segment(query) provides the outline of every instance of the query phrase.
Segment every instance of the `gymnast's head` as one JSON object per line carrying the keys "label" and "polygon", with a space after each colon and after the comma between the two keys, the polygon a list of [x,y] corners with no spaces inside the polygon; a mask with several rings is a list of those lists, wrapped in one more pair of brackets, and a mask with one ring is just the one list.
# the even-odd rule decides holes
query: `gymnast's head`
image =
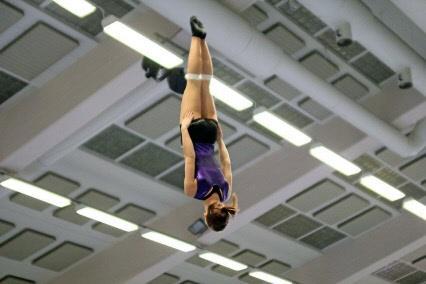
{"label": "gymnast's head", "polygon": [[225,205],[221,202],[217,202],[210,204],[207,208],[204,214],[205,219],[207,226],[211,229],[215,231],[220,231],[224,230],[224,229],[228,223],[230,216],[234,216],[235,215],[237,211],[235,208],[228,206]]}

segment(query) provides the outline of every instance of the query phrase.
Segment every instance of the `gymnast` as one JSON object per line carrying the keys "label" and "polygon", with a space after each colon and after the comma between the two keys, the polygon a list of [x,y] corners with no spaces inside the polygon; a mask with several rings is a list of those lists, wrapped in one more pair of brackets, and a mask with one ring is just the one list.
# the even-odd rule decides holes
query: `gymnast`
{"label": "gymnast", "polygon": [[[182,141],[182,146],[185,163],[184,190],[185,194],[196,199],[203,200],[205,221],[209,228],[215,231],[221,231],[226,227],[230,216],[234,216],[239,210],[237,196],[233,192],[231,205],[225,204],[232,192],[232,174],[230,157],[223,139],[223,134],[218,121],[214,100],[209,91],[209,85],[213,72],[213,67],[208,47],[205,40],[206,34],[203,25],[194,15],[190,20],[192,36],[187,67],[187,73],[185,77],[187,81],[186,87],[182,98],[180,116],[180,125]],[[214,157],[214,142],[218,143],[220,162],[220,168]]]}

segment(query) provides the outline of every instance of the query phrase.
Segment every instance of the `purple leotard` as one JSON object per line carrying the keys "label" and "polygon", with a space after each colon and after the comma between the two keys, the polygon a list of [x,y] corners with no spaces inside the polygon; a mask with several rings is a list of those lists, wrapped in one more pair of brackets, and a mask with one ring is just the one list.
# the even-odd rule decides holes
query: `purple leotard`
{"label": "purple leotard", "polygon": [[194,198],[204,200],[211,196],[213,193],[217,193],[219,197],[221,202],[227,201],[228,197],[229,186],[214,157],[214,144],[206,143],[193,143],[196,156],[195,167],[195,177],[197,181],[197,192]]}

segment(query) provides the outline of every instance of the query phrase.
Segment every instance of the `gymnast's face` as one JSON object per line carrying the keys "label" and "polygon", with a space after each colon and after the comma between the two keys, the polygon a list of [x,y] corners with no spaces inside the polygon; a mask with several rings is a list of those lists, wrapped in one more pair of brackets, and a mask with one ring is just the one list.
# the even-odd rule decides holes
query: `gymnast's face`
{"label": "gymnast's face", "polygon": [[221,202],[216,202],[210,205],[210,209],[209,208],[209,206],[204,213],[204,217],[206,217],[208,213],[207,211],[208,211],[209,209],[212,213],[217,213],[215,212],[219,213],[224,206],[225,208],[225,205]]}

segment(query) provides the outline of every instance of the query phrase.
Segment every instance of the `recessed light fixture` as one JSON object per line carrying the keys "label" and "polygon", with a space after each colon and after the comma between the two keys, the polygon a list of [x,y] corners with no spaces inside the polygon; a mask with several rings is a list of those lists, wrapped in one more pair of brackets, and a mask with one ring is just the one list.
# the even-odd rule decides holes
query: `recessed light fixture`
{"label": "recessed light fixture", "polygon": [[405,194],[396,188],[383,181],[376,177],[372,175],[366,175],[360,179],[360,183],[369,189],[378,194],[391,201],[395,201],[400,199],[404,197],[406,195]]}
{"label": "recessed light fixture", "polygon": [[96,10],[96,6],[92,5],[90,2],[83,0],[53,0],[53,2],[54,2],[63,8],[67,10],[73,14],[81,18],[82,18],[92,13]]}
{"label": "recessed light fixture", "polygon": [[64,207],[69,205],[73,202],[67,198],[46,190],[39,187],[23,181],[13,178],[8,178],[1,182],[0,185],[11,190],[18,192],[31,197],[53,205],[59,207]]}
{"label": "recessed light fixture", "polygon": [[253,102],[238,92],[219,80],[213,77],[211,80],[209,85],[211,94],[216,98],[234,109],[238,111],[241,111],[253,106]]}
{"label": "recessed light fixture", "polygon": [[278,284],[292,284],[294,283],[289,281],[267,273],[260,271],[253,271],[248,274],[251,276],[269,283]]}
{"label": "recessed light fixture", "polygon": [[164,234],[153,231],[149,231],[141,234],[142,237],[150,240],[181,251],[186,252],[192,251],[196,249],[196,247],[192,245]]}
{"label": "recessed light fixture", "polygon": [[403,208],[408,211],[424,220],[426,220],[426,205],[418,201],[413,199],[414,198],[410,198],[406,200],[404,200],[403,204]]}
{"label": "recessed light fixture", "polygon": [[139,228],[138,225],[117,217],[105,212],[98,210],[97,209],[85,206],[79,206],[76,211],[78,214],[97,221],[116,228],[124,231],[129,232],[137,230]]}
{"label": "recessed light fixture", "polygon": [[118,20],[116,17],[110,15],[103,20],[102,23],[104,32],[113,38],[124,44],[168,69],[173,68],[183,63],[183,59],[173,53],[127,25]]}
{"label": "recessed light fixture", "polygon": [[249,267],[248,266],[239,262],[233,260],[211,252],[207,252],[205,253],[199,254],[199,257],[209,261],[220,265],[228,268],[235,271],[240,271],[245,269]]}
{"label": "recessed light fixture", "polygon": [[311,142],[313,138],[311,138],[290,124],[270,112],[265,110],[266,111],[261,111],[257,113],[253,116],[254,121],[255,121],[272,132],[283,138],[291,143],[296,146],[301,146]]}
{"label": "recessed light fixture", "polygon": [[314,145],[310,150],[310,154],[319,160],[338,171],[343,174],[347,176],[353,175],[361,172],[361,168],[339,155],[327,148],[321,145]]}

